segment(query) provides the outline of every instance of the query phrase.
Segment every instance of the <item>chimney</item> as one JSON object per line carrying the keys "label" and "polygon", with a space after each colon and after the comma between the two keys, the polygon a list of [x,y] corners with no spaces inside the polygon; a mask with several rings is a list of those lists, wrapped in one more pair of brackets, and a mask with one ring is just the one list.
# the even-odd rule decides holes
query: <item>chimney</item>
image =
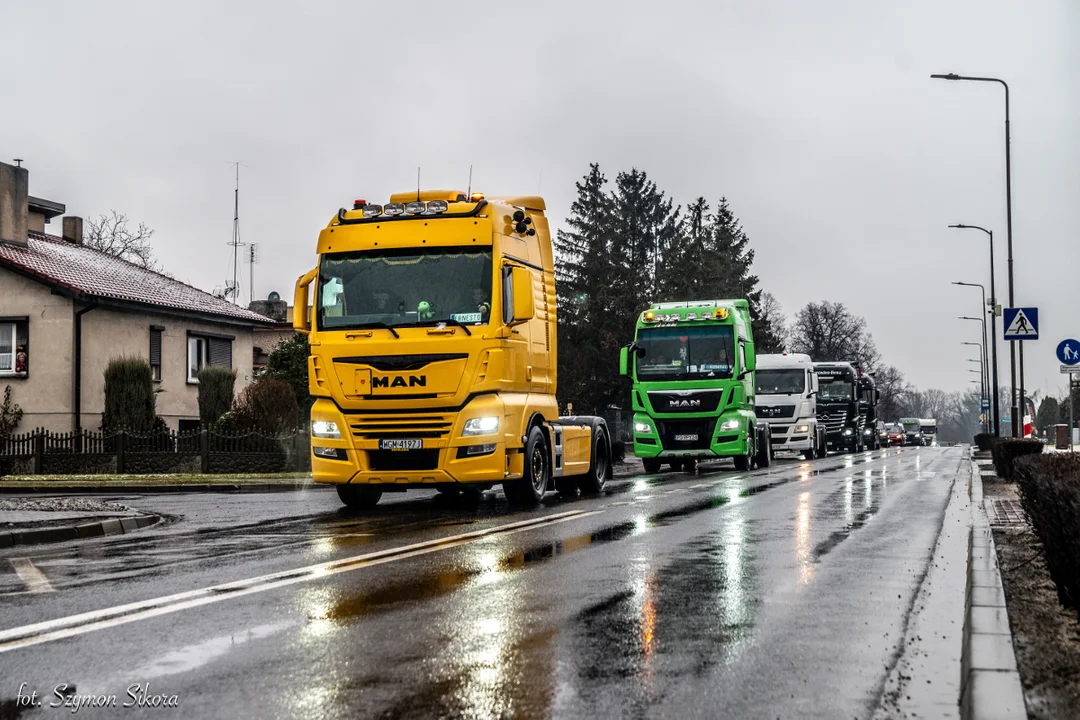
{"label": "chimney", "polygon": [[24,246],[28,244],[27,236],[28,210],[28,169],[0,162],[0,242],[4,242]]}
{"label": "chimney", "polygon": [[63,218],[63,239],[68,242],[77,245],[83,245],[83,218],[76,216],[67,216]]}

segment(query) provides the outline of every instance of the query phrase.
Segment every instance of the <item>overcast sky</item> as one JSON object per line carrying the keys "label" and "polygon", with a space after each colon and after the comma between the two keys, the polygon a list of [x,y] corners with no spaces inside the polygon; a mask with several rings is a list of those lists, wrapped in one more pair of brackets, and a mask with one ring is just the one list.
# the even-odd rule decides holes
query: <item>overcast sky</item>
{"label": "overcast sky", "polygon": [[[978,291],[949,285],[952,280],[989,283],[987,243],[981,232],[946,229],[953,222],[985,225],[996,232],[999,298],[1007,301],[1003,93],[998,85],[929,80],[932,71],[1003,77],[1011,86],[1016,301],[1040,307],[1043,340],[1027,344],[1028,386],[1056,391],[1064,386],[1053,351],[1059,339],[1080,336],[1080,129],[1080,3],[1070,0],[704,2],[563,2],[481,4],[434,2],[64,2],[5,0],[0,6],[0,159],[26,158],[32,195],[66,203],[69,213],[89,216],[115,209],[154,228],[159,261],[176,277],[211,291],[231,273],[233,160],[241,160],[241,237],[262,249],[254,280],[257,298],[273,289],[290,298],[295,278],[312,266],[317,233],[340,207],[359,197],[382,202],[392,191],[413,188],[418,165],[424,186],[464,188],[473,164],[473,188],[494,194],[542,192],[557,227],[570,209],[575,183],[594,161],[610,176],[636,165],[683,205],[697,196],[728,197],[757,250],[756,272],[790,315],[810,300],[837,300],[866,318],[886,362],[899,366],[918,387],[971,388],[966,340],[979,340],[978,325],[954,318],[979,313]],[[1008,380],[1007,346],[1001,346],[1002,385]],[[243,299],[250,293],[244,264]]]}

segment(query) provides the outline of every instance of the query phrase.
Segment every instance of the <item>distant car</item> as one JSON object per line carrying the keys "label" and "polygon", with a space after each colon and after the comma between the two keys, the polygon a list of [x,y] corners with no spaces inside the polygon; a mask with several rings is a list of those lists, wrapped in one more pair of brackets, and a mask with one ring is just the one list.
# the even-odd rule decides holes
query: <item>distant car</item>
{"label": "distant car", "polygon": [[892,424],[886,425],[887,445],[891,446],[896,445],[902,446],[905,445],[905,432],[902,426],[893,422]]}

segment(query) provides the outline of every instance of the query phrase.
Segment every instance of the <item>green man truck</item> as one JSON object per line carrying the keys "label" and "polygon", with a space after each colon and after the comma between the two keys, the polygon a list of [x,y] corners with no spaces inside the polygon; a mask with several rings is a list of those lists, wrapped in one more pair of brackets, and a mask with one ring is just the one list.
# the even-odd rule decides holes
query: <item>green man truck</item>
{"label": "green man truck", "polygon": [[631,401],[634,413],[633,454],[642,459],[646,472],[656,473],[664,462],[677,470],[692,471],[699,460],[732,457],[737,470],[747,470],[755,463],[762,468],[770,464],[772,452],[768,425],[758,423],[755,413],[755,351],[747,299],[657,303],[639,315],[633,343],[621,349],[620,372],[632,379]]}

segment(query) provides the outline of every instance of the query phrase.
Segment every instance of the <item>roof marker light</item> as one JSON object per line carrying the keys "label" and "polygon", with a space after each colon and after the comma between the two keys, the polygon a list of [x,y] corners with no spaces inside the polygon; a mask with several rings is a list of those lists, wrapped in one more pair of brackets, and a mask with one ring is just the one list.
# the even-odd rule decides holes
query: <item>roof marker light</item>
{"label": "roof marker light", "polygon": [[405,211],[405,205],[401,203],[389,203],[383,207],[383,213],[388,216],[395,216],[402,215]]}
{"label": "roof marker light", "polygon": [[484,194],[481,192],[472,192],[470,196],[470,202],[478,202],[484,199]]}
{"label": "roof marker light", "polygon": [[383,213],[383,207],[380,205],[364,205],[362,210],[364,218],[376,217]]}

